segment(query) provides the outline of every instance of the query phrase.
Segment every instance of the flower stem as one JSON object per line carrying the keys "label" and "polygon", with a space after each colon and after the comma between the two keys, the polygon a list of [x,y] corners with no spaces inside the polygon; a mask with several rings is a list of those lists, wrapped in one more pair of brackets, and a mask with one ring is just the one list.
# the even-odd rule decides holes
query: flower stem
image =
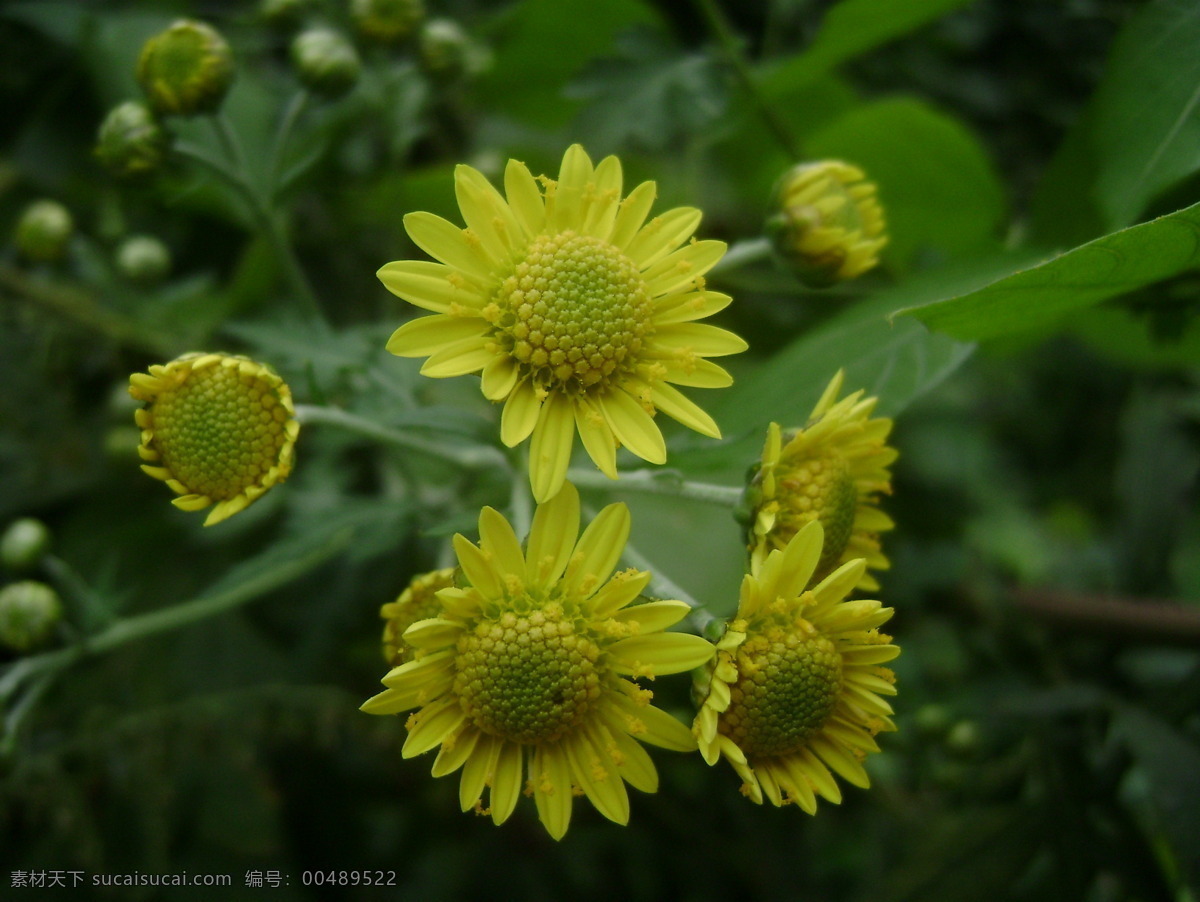
{"label": "flower stem", "polygon": [[421,453],[448,460],[466,469],[508,468],[509,464],[504,454],[494,447],[482,445],[460,447],[423,438],[417,435],[383,426],[364,418],[337,408],[312,405],[296,405],[296,416],[302,424],[318,423],[335,426],[371,438]]}
{"label": "flower stem", "polygon": [[620,481],[613,481],[596,471],[573,469],[568,472],[568,480],[578,487],[614,491],[629,491],[638,493],[685,498],[735,508],[741,500],[743,489],[739,486],[723,486],[683,479],[674,471],[637,470],[620,473]]}
{"label": "flower stem", "polygon": [[772,248],[770,240],[764,236],[738,241],[731,246],[726,253],[708,273],[709,277],[767,259],[771,256]]}
{"label": "flower stem", "polygon": [[523,445],[510,450],[509,455],[512,472],[512,486],[510,504],[511,524],[518,538],[526,536],[530,530],[532,519],[532,498],[528,475],[528,446]]}
{"label": "flower stem", "polygon": [[354,534],[350,528],[338,532],[316,549],[280,565],[229,590],[117,621],[105,629],[69,647],[21,659],[0,676],[0,700],[5,699],[20,685],[31,677],[62,669],[82,657],[105,653],[128,642],[180,627],[220,614],[256,599],[312,570],[346,548]]}
{"label": "flower stem", "polygon": [[779,146],[794,160],[800,160],[799,148],[789,129],[775,112],[762,94],[754,79],[753,75],[740,47],[739,39],[715,0],[694,0],[694,4],[721,48],[740,83]]}
{"label": "flower stem", "polygon": [[306,107],[310,95],[306,89],[301,88],[291,99],[281,121],[274,141],[268,175],[268,184],[267,196],[273,200],[279,191],[279,177],[288,143],[296,123]]}
{"label": "flower stem", "polygon": [[649,589],[652,594],[660,598],[682,601],[693,609],[690,619],[699,634],[703,635],[706,627],[711,622],[719,619],[704,609],[703,605],[675,582],[659,572],[653,563],[643,555],[631,544],[627,542],[622,553],[623,559],[633,567],[652,573]]}

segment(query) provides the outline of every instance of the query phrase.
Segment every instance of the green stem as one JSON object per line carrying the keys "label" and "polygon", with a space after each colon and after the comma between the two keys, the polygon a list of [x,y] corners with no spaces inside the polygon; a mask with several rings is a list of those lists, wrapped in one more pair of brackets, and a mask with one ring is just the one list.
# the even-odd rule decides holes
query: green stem
{"label": "green stem", "polygon": [[518,538],[528,535],[531,526],[533,511],[532,497],[528,475],[528,446],[523,445],[510,450],[509,455],[512,472],[512,485],[510,503],[511,524]]}
{"label": "green stem", "polygon": [[704,609],[703,605],[676,583],[658,571],[654,564],[637,550],[633,545],[627,542],[622,553],[623,559],[633,567],[652,573],[649,588],[650,593],[658,598],[682,601],[693,609],[690,619],[699,634],[703,635],[708,624],[719,619]]}
{"label": "green stem", "polygon": [[694,4],[721,48],[739,81],[766,125],[782,149],[794,160],[800,160],[799,148],[789,129],[778,116],[762,94],[756,83],[739,44],[739,40],[715,0],[694,0]]}
{"label": "green stem", "polygon": [[727,252],[712,268],[707,275],[711,277],[727,271],[735,270],[749,264],[756,263],[769,258],[772,253],[772,245],[769,239],[764,236],[739,241],[730,246]]}
{"label": "green stem", "polygon": [[113,621],[114,615],[101,596],[94,592],[83,577],[67,562],[53,555],[48,555],[42,560],[42,565],[53,582],[61,588],[64,594],[76,609],[72,622],[87,632],[106,626]]}
{"label": "green stem", "polygon": [[671,471],[638,470],[621,473],[619,481],[614,481],[596,471],[573,469],[568,472],[568,480],[578,487],[614,491],[626,491],[647,494],[685,498],[733,508],[740,503],[743,491],[742,487],[723,486],[686,480]]}
{"label": "green stem", "polygon": [[0,699],[5,698],[30,677],[62,669],[82,657],[102,654],[127,643],[203,620],[245,604],[311,571],[349,546],[353,531],[346,529],[337,533],[320,547],[248,580],[229,590],[137,616],[119,620],[101,632],[86,638],[76,645],[20,660],[0,677]]}
{"label": "green stem", "polygon": [[460,447],[426,439],[411,433],[389,428],[338,408],[309,405],[296,405],[296,416],[303,425],[319,423],[334,426],[410,450],[447,460],[467,469],[508,468],[508,462],[504,454],[494,447],[478,445],[469,447]]}
{"label": "green stem", "polygon": [[268,196],[274,200],[279,188],[279,177],[284,157],[291,135],[298,120],[306,106],[310,95],[306,89],[301,88],[291,99],[282,119],[274,142],[268,174]]}

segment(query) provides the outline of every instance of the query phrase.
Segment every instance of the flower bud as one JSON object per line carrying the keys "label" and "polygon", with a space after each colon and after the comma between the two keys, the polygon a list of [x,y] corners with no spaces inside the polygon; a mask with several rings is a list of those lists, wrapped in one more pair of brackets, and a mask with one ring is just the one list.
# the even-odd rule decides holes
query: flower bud
{"label": "flower bud", "polygon": [[159,282],[169,274],[171,266],[171,256],[166,246],[154,236],[136,235],[125,239],[116,251],[116,261],[118,269],[124,277],[133,282],[144,285],[152,285]]}
{"label": "flower bud", "polygon": [[884,215],[876,197],[877,189],[857,167],[834,159],[797,165],[784,175],[776,189],[772,207],[775,212],[767,220],[766,231],[776,251],[794,270],[800,279],[812,287],[824,287],[860,276],[878,264],[878,253],[887,243]]}
{"label": "flower bud", "polygon": [[221,34],[207,24],[192,20],[180,20],[144,43],[137,67],[137,78],[155,111],[162,115],[176,114],[186,116],[216,112],[225,96],[234,78],[234,67],[231,49]]}
{"label": "flower bud", "polygon": [[421,0],[351,0],[350,13],[357,29],[364,38],[383,44],[396,44],[410,37],[425,13]]}
{"label": "flower bud", "polygon": [[312,4],[310,0],[262,0],[259,9],[262,19],[272,25],[283,26],[296,24]]}
{"label": "flower bud", "polygon": [[55,201],[42,199],[29,205],[19,220],[16,231],[16,244],[20,252],[28,259],[35,262],[52,262],[62,258],[74,230],[74,221],[69,211],[61,204]]}
{"label": "flower bud", "polygon": [[50,532],[42,521],[32,518],[23,518],[12,522],[0,538],[0,562],[6,568],[13,571],[27,570],[35,566],[45,554],[50,544]]}
{"label": "flower bud", "polygon": [[291,44],[291,59],[301,82],[313,92],[331,98],[336,98],[344,94],[354,86],[360,76],[361,64],[358,54],[351,42],[340,32],[327,28],[314,28],[298,34]]}
{"label": "flower bud", "polygon": [[162,164],[168,150],[169,138],[152,111],[142,102],[128,101],[113,108],[106,117],[100,127],[94,152],[101,164],[118,177],[131,177],[154,171]]}
{"label": "flower bud", "polygon": [[57,593],[50,587],[37,581],[23,581],[0,588],[0,644],[18,652],[29,652],[48,641],[62,616],[62,606]]}
{"label": "flower bud", "polygon": [[456,21],[446,18],[430,19],[422,25],[418,38],[418,54],[422,67],[432,78],[445,82],[455,81],[466,73],[472,49],[469,37]]}

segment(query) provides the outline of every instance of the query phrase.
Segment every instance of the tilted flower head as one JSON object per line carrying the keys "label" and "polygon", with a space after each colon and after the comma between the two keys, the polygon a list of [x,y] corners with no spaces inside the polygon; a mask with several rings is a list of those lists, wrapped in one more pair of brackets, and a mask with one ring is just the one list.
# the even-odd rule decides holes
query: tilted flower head
{"label": "tilted flower head", "polygon": [[244,509],[274,485],[285,480],[292,469],[294,446],[299,430],[289,388],[283,380],[267,367],[244,357],[213,353],[189,353],[165,365],[155,365],[130,377],[129,394],[147,405],[134,413],[141,432],[140,454],[145,473],[162,480],[180,496],[171,502],[183,510],[200,510],[215,504],[204,525],[212,525]]}
{"label": "tilted flower head", "polygon": [[765,797],[776,806],[793,802],[812,815],[816,810],[818,796],[839,804],[842,794],[830,771],[864,789],[870,782],[861,762],[868,753],[879,750],[873,737],[877,732],[894,730],[891,707],[881,696],[895,694],[893,673],[880,665],[899,655],[899,648],[877,630],[894,612],[873,600],[844,601],[862,573],[864,561],[848,562],[811,589],[805,589],[821,555],[822,527],[816,520],[797,533],[784,549],[773,551],[743,578],[737,613],[716,645],[718,652],[698,683],[699,711],[693,726],[702,756],[712,765],[723,755],[743,780],[743,792],[757,804]]}
{"label": "tilted flower head", "polygon": [[466,230],[425,211],[406,215],[405,226],[415,243],[442,263],[403,261],[384,265],[378,275],[389,291],[434,313],[399,327],[387,347],[400,356],[429,357],[421,372],[430,377],[447,377],[482,371],[482,394],[505,404],[501,420],[501,440],[511,448],[531,436],[530,478],[536,500],[548,501],[562,486],[577,431],[596,466],[615,479],[618,444],[651,463],[664,463],[667,448],[652,415],[659,410],[707,436],[720,437],[714,420],[671,384],[709,388],[729,386],[729,373],[704,358],[744,351],[746,342],[728,331],[695,322],[726,307],[729,296],[705,290],[703,276],[723,255],[726,245],[718,241],[688,241],[702,217],[696,208],[677,208],[645,222],[656,192],[654,182],[642,183],[622,201],[622,170],[617,157],[609,156],[596,167],[578,144],[565,153],[558,180],[534,179],[524,164],[510,159],[505,174],[506,200],[477,169],[460,165],[456,171],[456,191]]}
{"label": "tilted flower head", "polygon": [[[410,625],[402,638],[418,650],[416,657],[382,678],[387,689],[361,706],[369,714],[393,714],[412,709],[403,754],[407,759],[441,745],[431,773],[441,777],[462,768],[459,797],[463,811],[473,808],[501,825],[511,814],[524,787],[534,798],[540,819],[555,839],[568,829],[574,791],[581,790],[604,816],[623,825],[630,817],[625,782],[646,793],[657,790],[657,771],[639,741],[683,752],[696,748],[689,728],[650,704],[652,693],[628,679],[678,673],[704,664],[714,654],[711,644],[692,634],[662,632],[689,612],[681,601],[652,601],[635,604],[651,575],[630,569],[613,574],[629,532],[629,512],[623,503],[606,506],[579,537],[579,495],[569,482],[550,502],[538,506],[524,551],[509,522],[491,507],[481,511],[479,546],[457,534],[453,541],[468,587],[441,589],[442,615]],[[485,787],[490,787],[487,811],[481,804]]]}
{"label": "tilted flower head", "polygon": [[403,633],[413,624],[419,621],[438,617],[442,612],[442,604],[437,595],[438,590],[454,586],[455,568],[445,568],[417,575],[395,601],[383,604],[379,614],[385,621],[382,641],[384,658],[393,668],[414,659],[416,649],[404,642]]}
{"label": "tilted flower head", "polygon": [[785,174],[777,187],[773,205],[774,212],[767,222],[767,230],[776,250],[793,268],[801,279],[815,288],[859,277],[879,263],[878,253],[887,243],[886,226],[882,208],[877,199],[877,188],[859,168],[837,159],[797,165]]}
{"label": "tilted flower head", "polygon": [[[890,563],[880,550],[878,534],[893,528],[893,521],[877,507],[879,494],[891,492],[889,467],[898,453],[886,443],[893,423],[890,419],[870,418],[879,398],[864,398],[862,389],[838,401],[845,375],[839,369],[814,408],[805,427],[784,431],[775,423],[770,424],[761,462],[755,466],[745,493],[742,513],[752,556],[761,559],[771,550],[785,547],[800,528],[814,520],[820,520],[825,532],[824,550],[813,577],[819,581],[845,561],[864,557],[868,569],[887,569]],[[870,591],[878,590],[879,583],[865,570],[858,587]]]}

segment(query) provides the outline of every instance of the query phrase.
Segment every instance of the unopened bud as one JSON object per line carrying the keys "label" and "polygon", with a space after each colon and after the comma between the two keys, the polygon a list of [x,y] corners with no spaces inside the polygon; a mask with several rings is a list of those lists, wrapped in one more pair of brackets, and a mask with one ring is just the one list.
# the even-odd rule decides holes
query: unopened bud
{"label": "unopened bud", "polygon": [[169,274],[171,266],[171,255],[166,246],[156,237],[141,235],[135,235],[124,240],[117,250],[116,255],[117,267],[123,276],[133,282],[144,285],[151,285],[159,282]]}
{"label": "unopened bud", "polygon": [[137,67],[137,77],[154,110],[162,115],[175,114],[187,116],[215,112],[222,102],[233,80],[234,70],[232,51],[222,35],[209,25],[193,20],[180,20],[144,43]]}
{"label": "unopened bud", "polygon": [[0,562],[8,569],[14,571],[28,570],[36,565],[48,550],[50,542],[50,531],[42,521],[32,518],[22,518],[11,523],[0,538]]}
{"label": "unopened bud", "polygon": [[446,18],[430,19],[421,26],[418,39],[418,52],[422,67],[432,77],[445,83],[459,79],[467,70],[472,48],[470,38],[456,21]]}
{"label": "unopened bud", "polygon": [[62,606],[57,593],[50,587],[37,581],[23,581],[0,588],[0,644],[18,652],[28,652],[47,642],[51,637],[62,616]]}
{"label": "unopened bud", "polygon": [[132,177],[154,171],[160,167],[168,151],[169,137],[154,114],[145,104],[137,101],[127,101],[112,109],[101,124],[94,153],[101,163],[117,177]]}
{"label": "unopened bud", "polygon": [[396,44],[409,37],[423,17],[424,11],[421,0],[351,0],[350,13],[357,29],[364,38],[383,44]]}
{"label": "unopened bud", "polygon": [[315,28],[303,32],[296,36],[291,45],[291,59],[301,83],[314,92],[332,98],[343,95],[355,85],[361,72],[361,62],[353,45],[342,33],[326,28]]}
{"label": "unopened bud", "polygon": [[27,259],[37,262],[53,262],[63,257],[74,230],[74,221],[69,211],[60,203],[50,200],[38,200],[28,206],[18,222],[16,233],[16,243],[19,250]]}

